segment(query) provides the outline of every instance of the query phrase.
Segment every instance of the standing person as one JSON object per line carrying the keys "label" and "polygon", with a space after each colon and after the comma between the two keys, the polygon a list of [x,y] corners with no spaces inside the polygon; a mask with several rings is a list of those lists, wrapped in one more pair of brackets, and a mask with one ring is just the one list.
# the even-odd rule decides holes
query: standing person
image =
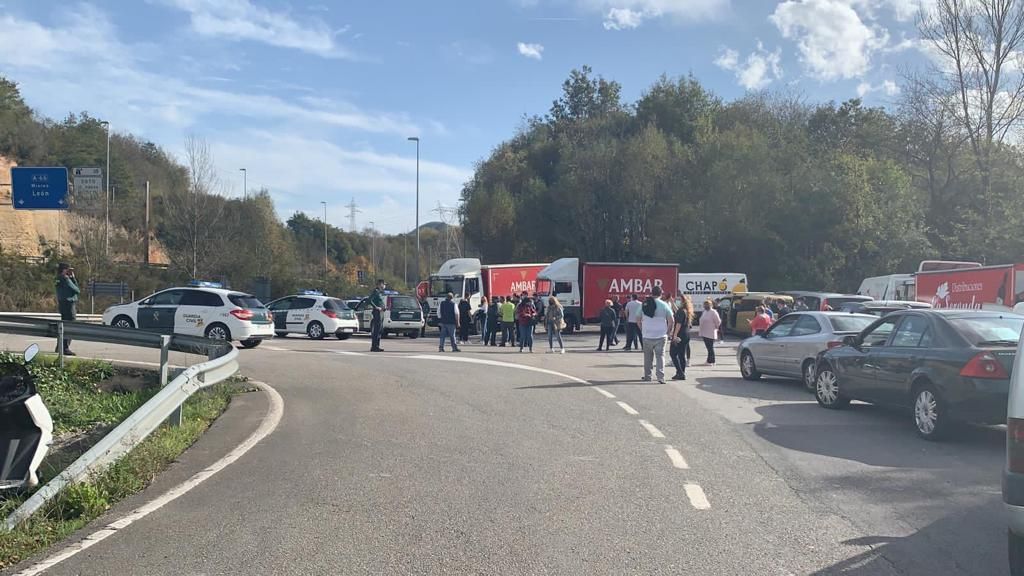
{"label": "standing person", "polygon": [[516,314],[520,332],[519,335],[519,351],[522,352],[525,346],[532,354],[534,323],[536,313],[536,309],[531,298],[527,297],[525,292],[517,309]]}
{"label": "standing person", "polygon": [[773,322],[775,317],[774,311],[772,307],[773,301],[766,299],[762,306],[764,313],[769,317],[769,321]]}
{"label": "standing person", "polygon": [[423,324],[421,328],[420,336],[425,338],[425,331],[427,324],[428,316],[429,318],[430,307],[426,297],[425,297],[420,300],[420,305],[422,313]]}
{"label": "standing person", "polygon": [[613,344],[618,347],[619,344],[618,332],[621,322],[623,311],[623,305],[621,304],[619,295],[614,295],[612,299],[612,307],[615,312],[615,323],[613,331]]}
{"label": "standing person", "polygon": [[458,304],[459,320],[459,340],[461,344],[469,344],[469,335],[473,320],[472,315],[472,308],[470,300],[470,294],[466,293],[464,297],[460,299]]}
{"label": "standing person", "polygon": [[507,342],[511,346],[515,346],[515,306],[512,302],[511,296],[506,296],[500,310],[503,332],[500,347],[505,347]]}
{"label": "standing person", "polygon": [[613,347],[613,336],[612,332],[614,328],[616,319],[612,301],[610,299],[605,301],[605,305],[600,314],[600,333],[598,351],[602,351],[602,346],[609,350]]}
{"label": "standing person", "polygon": [[666,344],[673,327],[673,317],[671,309],[662,299],[662,290],[660,286],[654,286],[651,295],[644,302],[640,325],[644,358],[644,374],[641,381],[651,381],[652,367],[656,368],[655,374],[659,383],[664,384],[665,380],[664,368],[665,360]]}
{"label": "standing person", "polygon": [[692,323],[693,313],[692,308],[688,307],[685,298],[680,298],[674,314],[674,326],[671,333],[670,357],[676,370],[673,380],[686,380],[685,371],[688,364],[688,354],[690,339],[689,328]]}
{"label": "standing person", "polygon": [[766,312],[764,306],[758,306],[755,311],[755,317],[747,321],[750,327],[752,336],[758,336],[764,334],[771,326],[772,322],[769,315]]}
{"label": "standing person", "polygon": [[640,350],[639,324],[642,313],[642,305],[637,294],[634,293],[630,295],[630,301],[624,306],[624,313],[626,321],[626,337],[627,341],[623,350],[628,351],[635,349]]}
{"label": "standing person", "polygon": [[372,308],[371,333],[371,352],[384,352],[380,347],[380,343],[382,328],[382,315],[386,306],[385,302],[384,291],[386,288],[386,284],[384,280],[378,278],[375,288],[369,298],[369,302]]}
{"label": "standing person", "polygon": [[544,300],[538,293],[534,292],[533,296],[533,300],[536,311],[536,315],[534,323],[535,325],[539,325],[544,323],[545,313],[546,308],[544,304]]}
{"label": "standing person", "polygon": [[780,319],[791,313],[792,313],[792,309],[787,301],[783,301],[779,309],[779,317]]}
{"label": "standing person", "polygon": [[714,346],[718,336],[719,329],[721,325],[721,318],[716,310],[713,309],[711,299],[704,301],[703,307],[704,309],[699,322],[699,334],[703,340],[707,351],[707,366],[714,366],[716,360]]}
{"label": "standing person", "polygon": [[439,352],[445,352],[444,348],[446,337],[451,341],[451,347],[453,352],[460,352],[455,339],[456,327],[459,321],[457,308],[453,300],[454,294],[450,292],[446,295],[446,299],[440,304],[438,314],[440,331]]}
{"label": "standing person", "polygon": [[484,335],[484,344],[492,347],[496,345],[496,336],[500,320],[499,315],[500,297],[496,296],[489,301],[487,308],[486,323],[486,329]]}
{"label": "standing person", "polygon": [[684,295],[683,300],[683,305],[687,310],[690,318],[690,322],[686,327],[686,341],[685,354],[686,366],[689,367],[691,358],[691,349],[689,344],[690,340],[690,331],[693,325],[693,320],[695,317],[695,312],[692,298],[688,295]]}
{"label": "standing person", "polygon": [[[80,292],[74,272],[74,268],[63,262],[58,264],[58,273],[55,285],[59,313],[62,321],[77,321],[76,307]],[[60,352],[60,348],[63,347],[63,354],[67,356],[76,356],[70,349],[71,340],[66,338],[62,342],[58,342],[55,352]]]}
{"label": "standing person", "polygon": [[564,311],[562,306],[555,296],[550,296],[548,302],[544,318],[545,328],[548,333],[549,345],[549,353],[554,353],[554,340],[557,338],[559,346],[559,353],[564,355],[565,351],[564,343],[562,339],[561,332],[565,327],[564,316]]}
{"label": "standing person", "polygon": [[480,325],[480,337],[482,345],[487,345],[488,325],[488,318],[487,314],[489,306],[489,300],[486,296],[482,296],[480,306],[477,313],[481,320]]}
{"label": "standing person", "polygon": [[[714,308],[718,314],[721,322],[726,322],[727,315],[732,313],[724,308],[724,298],[715,299]],[[725,330],[721,329],[719,332],[718,341],[724,342],[725,338]]]}

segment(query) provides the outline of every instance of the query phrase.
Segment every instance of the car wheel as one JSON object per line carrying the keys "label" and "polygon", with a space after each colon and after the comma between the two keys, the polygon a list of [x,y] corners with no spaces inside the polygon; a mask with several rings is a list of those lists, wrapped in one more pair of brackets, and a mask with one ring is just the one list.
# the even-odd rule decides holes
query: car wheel
{"label": "car wheel", "polygon": [[275,333],[276,337],[281,338],[286,338],[288,334],[288,332],[280,331],[276,332]]}
{"label": "car wheel", "polygon": [[838,409],[847,406],[850,400],[842,394],[838,378],[834,371],[829,365],[818,370],[815,385],[815,396],[818,403],[823,407],[830,409]]}
{"label": "car wheel", "polygon": [[806,360],[802,368],[803,380],[805,387],[808,391],[814,393],[816,386],[816,368],[814,360]]}
{"label": "car wheel", "polygon": [[748,351],[744,351],[741,356],[740,366],[742,377],[747,380],[754,381],[761,379],[761,374],[757,371],[755,362],[752,354]]}
{"label": "car wheel", "polygon": [[1024,537],[1019,536],[1008,530],[1008,557],[1010,572],[1011,576],[1024,576]]}
{"label": "car wheel", "polygon": [[945,403],[932,384],[925,383],[915,388],[914,403],[914,419],[916,430],[921,437],[928,440],[938,440],[947,436],[951,423]]}
{"label": "car wheel", "polygon": [[306,332],[309,338],[316,340],[323,339],[325,335],[324,326],[319,322],[315,321],[308,324]]}
{"label": "car wheel", "polygon": [[211,325],[206,329],[205,334],[206,338],[217,340],[230,341],[231,337],[229,329],[224,324],[216,323]]}
{"label": "car wheel", "polygon": [[133,321],[127,316],[122,315],[114,318],[114,319],[111,325],[114,327],[125,329],[134,329],[135,325]]}
{"label": "car wheel", "polygon": [[420,330],[416,330],[408,333],[409,338],[414,339],[418,339],[420,335]]}
{"label": "car wheel", "polygon": [[346,332],[338,332],[337,331],[336,336],[339,340],[346,340],[350,338],[351,334]]}
{"label": "car wheel", "polygon": [[257,339],[249,339],[240,341],[240,345],[244,348],[249,349],[257,347],[263,340]]}

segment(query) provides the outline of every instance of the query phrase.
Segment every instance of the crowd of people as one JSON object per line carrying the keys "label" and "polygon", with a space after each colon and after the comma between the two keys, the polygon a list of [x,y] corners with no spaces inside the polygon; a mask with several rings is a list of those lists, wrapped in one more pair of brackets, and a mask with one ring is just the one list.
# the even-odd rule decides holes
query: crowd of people
{"label": "crowd of people", "polygon": [[[597,351],[607,351],[620,345],[619,330],[624,324],[625,340],[623,351],[642,351],[644,356],[644,381],[665,381],[665,357],[669,358],[675,370],[672,380],[686,380],[686,369],[691,363],[691,329],[695,315],[693,302],[688,295],[680,295],[675,298],[655,287],[651,296],[643,297],[632,293],[624,305],[618,296],[606,300],[600,314],[600,330]],[[533,352],[535,335],[540,327],[547,333],[548,353],[565,354],[562,332],[566,327],[565,315],[561,303],[553,296],[545,298],[525,292],[518,295],[483,297],[475,315],[467,295],[456,303],[454,294],[448,292],[437,313],[440,332],[439,351],[444,353],[448,344],[452,352],[461,352],[460,346],[470,343],[474,325],[478,328],[480,345],[496,347],[518,347],[520,352]],[[696,330],[707,350],[706,365],[713,366],[716,360],[714,346],[721,337],[722,320],[712,301],[706,300]]]}

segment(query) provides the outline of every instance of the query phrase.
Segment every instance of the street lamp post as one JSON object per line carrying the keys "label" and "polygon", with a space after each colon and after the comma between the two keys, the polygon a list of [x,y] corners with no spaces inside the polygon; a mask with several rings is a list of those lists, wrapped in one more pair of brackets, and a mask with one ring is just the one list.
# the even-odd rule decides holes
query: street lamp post
{"label": "street lamp post", "polygon": [[110,199],[110,121],[102,121],[101,124],[106,126],[106,166],[105,205],[104,247],[104,256],[109,257]]}
{"label": "street lamp post", "polygon": [[416,244],[416,251],[414,261],[414,269],[415,279],[417,283],[421,280],[420,271],[420,227],[419,218],[420,214],[419,207],[419,173],[420,151],[420,138],[415,136],[407,139],[416,143],[416,207],[415,222]]}
{"label": "street lamp post", "polygon": [[325,293],[327,288],[328,268],[328,235],[327,212],[327,204],[325,201],[321,201],[324,211],[324,277],[323,284]]}
{"label": "street lamp post", "polygon": [[243,176],[243,200],[247,200],[247,169],[245,168],[238,169],[242,172]]}

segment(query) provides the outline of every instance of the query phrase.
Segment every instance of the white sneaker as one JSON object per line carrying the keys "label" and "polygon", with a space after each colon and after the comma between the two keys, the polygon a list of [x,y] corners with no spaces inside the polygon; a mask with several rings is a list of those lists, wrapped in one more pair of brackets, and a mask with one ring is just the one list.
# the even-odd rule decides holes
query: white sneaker
{"label": "white sneaker", "polygon": [[559,353],[561,354],[565,354],[565,350],[566,349],[562,348]]}

